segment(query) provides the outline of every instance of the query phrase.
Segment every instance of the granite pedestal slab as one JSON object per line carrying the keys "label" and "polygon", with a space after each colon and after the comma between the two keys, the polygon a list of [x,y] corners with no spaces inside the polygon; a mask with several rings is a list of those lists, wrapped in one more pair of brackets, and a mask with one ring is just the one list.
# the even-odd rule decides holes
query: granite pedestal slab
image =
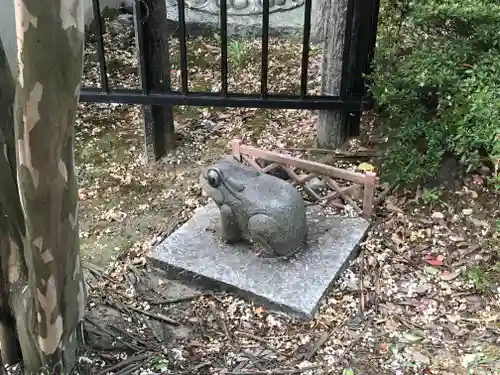
{"label": "granite pedestal slab", "polygon": [[318,206],[308,206],[308,221],[309,235],[307,247],[289,259],[268,259],[260,257],[249,245],[239,244],[231,246],[224,243],[211,231],[207,230],[213,220],[219,220],[219,212],[215,204],[210,204],[198,210],[190,220],[153,249],[149,255],[149,262],[165,271],[168,278],[207,289],[234,293],[247,300],[303,318],[310,318],[315,313],[322,298],[331,288],[332,284],[356,254],[359,246],[367,231],[370,223],[360,218],[345,218],[325,215]]}

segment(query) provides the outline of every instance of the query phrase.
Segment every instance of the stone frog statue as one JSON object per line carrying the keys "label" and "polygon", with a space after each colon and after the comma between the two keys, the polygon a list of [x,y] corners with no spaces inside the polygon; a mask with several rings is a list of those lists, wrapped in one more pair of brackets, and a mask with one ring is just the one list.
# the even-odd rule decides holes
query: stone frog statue
{"label": "stone frog statue", "polygon": [[302,248],[307,238],[306,204],[298,190],[289,183],[278,178],[254,170],[240,163],[232,156],[226,156],[215,164],[205,169],[200,176],[200,183],[202,188],[216,203],[220,211],[222,238],[226,243],[235,243],[242,240],[250,240],[261,246],[268,257],[287,257],[294,254]]}

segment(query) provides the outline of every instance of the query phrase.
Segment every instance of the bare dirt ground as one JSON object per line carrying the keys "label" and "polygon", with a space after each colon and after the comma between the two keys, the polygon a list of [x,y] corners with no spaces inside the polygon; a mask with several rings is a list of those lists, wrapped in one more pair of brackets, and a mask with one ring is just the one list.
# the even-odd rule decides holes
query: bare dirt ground
{"label": "bare dirt ground", "polygon": [[[193,292],[192,297],[171,298],[173,285],[145,265],[145,254],[160,236],[188,217],[193,209],[205,203],[196,181],[200,167],[214,160],[227,150],[229,140],[236,136],[248,143],[271,149],[314,147],[314,114],[307,111],[272,111],[248,109],[176,108],[176,118],[179,137],[177,150],[158,165],[146,167],[142,161],[142,133],[139,108],[130,106],[81,104],[77,131],[77,160],[80,184],[82,252],[89,263],[89,311],[86,321],[87,343],[74,374],[305,374],[381,375],[386,374],[437,374],[441,375],[498,374],[500,370],[500,233],[499,194],[487,187],[485,176],[477,174],[458,182],[456,191],[425,189],[417,191],[394,190],[378,209],[374,224],[361,248],[361,255],[344,273],[311,321],[302,322],[224,294],[202,295]],[[112,85],[137,85],[132,29],[122,28],[115,34],[110,26],[105,40],[115,68],[111,71]],[[195,38],[189,40],[190,74],[192,89],[215,87],[218,73],[217,39]],[[300,43],[274,39],[271,43],[273,65],[270,72],[272,89],[297,90],[299,78]],[[234,87],[255,92],[259,81],[259,43],[241,42],[230,55]],[[95,84],[98,74],[93,43],[89,42],[86,49],[85,85]],[[372,149],[373,143],[370,134],[373,119],[367,116],[364,121],[364,138],[351,141],[347,147],[352,151]],[[341,160],[323,154],[322,161],[355,169],[361,160]],[[313,56],[312,89],[318,88],[318,50]],[[178,66],[177,43],[172,39],[172,62]]]}

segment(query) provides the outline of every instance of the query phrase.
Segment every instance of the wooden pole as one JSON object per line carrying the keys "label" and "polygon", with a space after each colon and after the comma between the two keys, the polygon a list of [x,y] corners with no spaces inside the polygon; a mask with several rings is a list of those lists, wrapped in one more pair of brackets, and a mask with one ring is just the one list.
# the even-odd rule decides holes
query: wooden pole
{"label": "wooden pole", "polygon": [[[324,25],[321,30],[324,32],[322,64],[322,95],[341,95],[343,70],[345,33],[347,16],[348,0],[316,0],[319,1],[324,1],[323,8],[323,12],[325,16],[323,19]],[[317,130],[317,142],[319,147],[326,148],[334,148],[338,147],[344,143],[347,137],[348,113],[340,110],[320,111],[319,114]]]}
{"label": "wooden pole", "polygon": [[[135,28],[139,57],[141,82],[144,94],[148,93],[153,88],[162,92],[171,92],[170,63],[168,43],[168,30],[165,0],[141,0],[135,2],[134,10],[135,14]],[[143,106],[146,157],[148,162],[153,162],[159,159],[175,148],[175,133],[172,106],[150,106]]]}

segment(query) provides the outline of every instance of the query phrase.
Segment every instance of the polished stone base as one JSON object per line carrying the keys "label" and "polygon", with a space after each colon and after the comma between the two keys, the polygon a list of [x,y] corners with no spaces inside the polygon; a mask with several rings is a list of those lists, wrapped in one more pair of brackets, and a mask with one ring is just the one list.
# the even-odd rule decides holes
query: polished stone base
{"label": "polished stone base", "polygon": [[210,204],[197,211],[193,217],[149,253],[149,260],[156,266],[164,270],[169,278],[204,288],[235,293],[244,299],[304,318],[310,318],[315,312],[322,298],[330,289],[334,281],[353,257],[357,255],[358,245],[365,235],[370,224],[365,220],[360,218],[342,218],[334,216],[326,216],[318,206],[308,206],[309,238],[307,247],[290,259],[266,259],[257,255],[249,245],[241,244],[230,246],[222,242],[213,232],[206,229],[212,220],[218,220],[218,209],[214,204]]}

